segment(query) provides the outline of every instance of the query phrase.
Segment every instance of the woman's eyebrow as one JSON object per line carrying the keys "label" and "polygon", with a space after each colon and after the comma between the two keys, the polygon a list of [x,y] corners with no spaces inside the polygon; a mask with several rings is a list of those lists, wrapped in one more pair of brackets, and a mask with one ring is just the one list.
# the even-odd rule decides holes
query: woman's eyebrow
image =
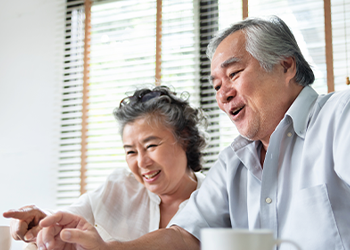
{"label": "woman's eyebrow", "polygon": [[141,141],[144,143],[146,143],[150,141],[159,139],[159,137],[153,135],[148,137],[147,137]]}
{"label": "woman's eyebrow", "polygon": [[[159,140],[160,138],[156,136],[152,135],[152,136],[147,137],[141,141],[143,142],[141,143],[146,143],[153,140]],[[133,146],[134,145],[125,144],[124,143],[123,148],[132,148]]]}

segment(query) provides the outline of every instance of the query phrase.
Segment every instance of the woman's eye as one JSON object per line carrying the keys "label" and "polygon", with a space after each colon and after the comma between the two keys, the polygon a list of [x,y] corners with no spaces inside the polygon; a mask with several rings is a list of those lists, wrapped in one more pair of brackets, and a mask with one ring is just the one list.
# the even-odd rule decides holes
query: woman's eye
{"label": "woman's eye", "polygon": [[151,144],[146,147],[148,150],[148,148],[152,148],[158,146],[155,144]]}

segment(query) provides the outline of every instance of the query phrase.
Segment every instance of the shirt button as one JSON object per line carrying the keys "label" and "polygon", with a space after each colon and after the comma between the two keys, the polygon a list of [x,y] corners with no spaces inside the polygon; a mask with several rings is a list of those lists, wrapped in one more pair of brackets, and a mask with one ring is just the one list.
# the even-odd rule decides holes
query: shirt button
{"label": "shirt button", "polygon": [[292,135],[291,131],[290,133],[289,131],[287,134],[288,137],[291,137]]}
{"label": "shirt button", "polygon": [[270,204],[272,201],[272,199],[271,198],[267,198],[265,199],[266,203]]}

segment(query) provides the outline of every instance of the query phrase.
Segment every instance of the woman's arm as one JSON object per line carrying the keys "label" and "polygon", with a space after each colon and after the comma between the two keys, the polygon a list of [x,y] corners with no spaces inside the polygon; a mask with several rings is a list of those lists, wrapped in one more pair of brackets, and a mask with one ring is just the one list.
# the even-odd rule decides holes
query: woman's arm
{"label": "woman's arm", "polygon": [[16,210],[10,210],[2,214],[6,218],[12,218],[10,226],[11,232],[12,237],[16,240],[21,240],[27,242],[35,242],[38,232],[42,229],[39,225],[40,221],[47,216],[47,213],[37,207],[33,205],[29,205],[31,206],[26,206]]}

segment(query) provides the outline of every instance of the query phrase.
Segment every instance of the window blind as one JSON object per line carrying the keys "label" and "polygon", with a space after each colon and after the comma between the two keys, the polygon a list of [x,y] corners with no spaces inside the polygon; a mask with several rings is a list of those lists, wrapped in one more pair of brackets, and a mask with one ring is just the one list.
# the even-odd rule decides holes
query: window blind
{"label": "window blind", "polygon": [[118,106],[121,99],[125,97],[125,93],[130,92],[141,85],[154,83],[155,71],[156,0],[130,1],[106,1],[94,2],[91,9],[91,37],[90,66],[88,135],[87,144],[86,191],[96,189],[114,169],[126,167],[124,151],[120,137],[117,124],[112,114],[114,108]]}
{"label": "window blind", "polygon": [[83,78],[84,52],[84,23],[85,19],[84,6],[84,1],[67,1],[66,19],[65,40],[64,63],[64,74],[62,87],[61,108],[61,120],[58,175],[57,202],[58,206],[72,203],[76,197],[80,195],[80,161],[81,144],[82,100]]}
{"label": "window blind", "polygon": [[179,93],[186,91],[190,94],[190,103],[194,106],[199,107],[199,73],[198,66],[199,62],[198,41],[198,12],[197,1],[187,0],[163,0],[162,15],[162,53],[161,82],[166,85],[175,87],[176,91]]}
{"label": "window blind", "polygon": [[[114,108],[118,106],[121,99],[130,94],[137,88],[147,86],[153,87],[155,83],[156,41],[156,18],[157,0],[120,0],[116,1],[93,1],[91,9],[91,33],[89,65],[88,106],[86,168],[86,191],[96,189],[114,169],[127,167],[118,126],[112,114]],[[177,1],[163,0],[161,57],[162,61],[160,82],[176,89],[179,94],[186,90],[191,96],[190,101],[194,106],[199,106],[198,79],[199,75],[198,66],[198,38],[196,34],[196,19],[195,2],[187,0]],[[79,196],[81,143],[79,139],[81,126],[81,100],[83,60],[84,9],[81,1],[67,2],[67,26],[73,22],[80,27],[80,35],[75,38],[80,47],[79,67],[74,70],[75,83],[69,83],[76,88],[69,91],[76,95],[74,106],[64,102],[63,107],[69,106],[70,117],[74,116],[74,126],[69,127],[69,133],[70,143],[61,146],[60,164],[59,171],[58,206],[70,205]],[[76,9],[71,13],[81,13],[80,19],[69,20],[72,6]],[[67,29],[67,38],[71,39],[74,33],[71,29]],[[66,65],[67,74],[73,70],[71,64]],[[66,54],[70,57],[72,52],[71,48]],[[73,78],[73,73],[69,73],[69,77]],[[62,112],[62,122],[65,119]]]}
{"label": "window blind", "polygon": [[332,24],[333,46],[334,73],[335,91],[339,91],[342,90],[350,88],[346,83],[346,77],[350,77],[350,14],[350,1],[346,0],[331,0]]}

